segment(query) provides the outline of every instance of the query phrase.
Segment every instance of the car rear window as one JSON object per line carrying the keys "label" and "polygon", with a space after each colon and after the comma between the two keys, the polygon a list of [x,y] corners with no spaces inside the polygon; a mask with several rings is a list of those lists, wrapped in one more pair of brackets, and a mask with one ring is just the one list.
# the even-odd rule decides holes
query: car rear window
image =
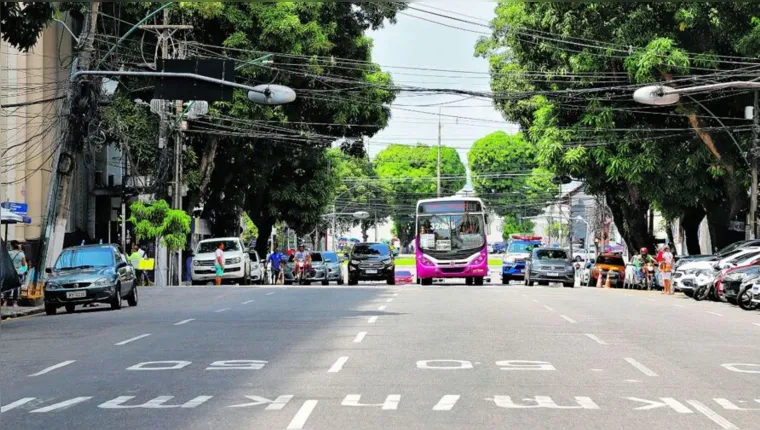
{"label": "car rear window", "polygon": [[599,256],[596,262],[597,264],[616,265],[622,266],[625,265],[623,258],[619,256]]}
{"label": "car rear window", "polygon": [[536,259],[541,260],[564,260],[568,259],[568,255],[567,251],[560,249],[553,249],[549,250],[536,250],[534,255]]}
{"label": "car rear window", "polygon": [[387,245],[383,244],[357,244],[353,250],[353,255],[390,255],[390,249]]}

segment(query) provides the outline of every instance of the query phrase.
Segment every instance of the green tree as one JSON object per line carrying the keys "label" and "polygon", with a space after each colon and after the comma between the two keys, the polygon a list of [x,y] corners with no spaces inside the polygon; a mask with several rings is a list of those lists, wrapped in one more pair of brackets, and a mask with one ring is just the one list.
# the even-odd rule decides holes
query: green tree
{"label": "green tree", "polygon": [[490,209],[502,216],[536,216],[547,201],[556,196],[558,189],[551,181],[553,174],[537,166],[537,151],[534,144],[526,140],[522,134],[509,135],[499,130],[476,141],[468,153],[469,166],[472,173],[473,186],[476,193],[488,203]]}
{"label": "green tree", "polygon": [[[690,243],[694,245],[698,223],[706,213],[714,244],[720,246],[733,239],[727,223],[743,213],[747,202],[747,166],[742,155],[746,150],[747,134],[737,129],[741,122],[729,121],[726,128],[712,118],[710,111],[723,118],[741,118],[743,107],[752,102],[742,93],[733,97],[684,97],[679,107],[655,110],[634,103],[631,96],[636,85],[657,81],[711,82],[727,79],[727,69],[736,68],[741,56],[757,55],[759,5],[755,3],[637,2],[578,3],[566,2],[503,2],[497,7],[492,38],[480,40],[475,52],[490,59],[493,91],[510,96],[498,98],[497,105],[507,119],[520,123],[529,141],[536,143],[541,164],[558,174],[569,174],[585,181],[589,193],[603,195],[613,214],[615,223],[630,248],[651,247],[654,239],[648,233],[646,214],[651,206],[660,208],[666,216],[688,219]],[[726,130],[730,130],[741,148],[736,145]]]}
{"label": "green tree", "polygon": [[[417,200],[437,197],[437,148],[420,144],[415,146],[392,144],[378,153],[373,162],[378,176],[386,183],[390,190],[391,213],[394,223],[394,233],[403,244],[409,243],[413,238],[415,230],[414,225]],[[441,152],[441,182],[442,196],[450,196],[461,190],[466,182],[466,173],[465,168],[456,150],[448,147],[442,147]]]}
{"label": "green tree", "polygon": [[185,248],[190,230],[191,217],[182,210],[171,209],[166,201],[160,200],[147,204],[139,201],[130,204],[131,216],[128,221],[132,223],[137,240],[151,240],[158,239],[169,252],[176,252]]}
{"label": "green tree", "polygon": [[534,230],[535,226],[534,222],[530,220],[522,219],[512,215],[507,215],[503,217],[502,234],[503,240],[510,240],[512,235],[519,234],[532,234]]}
{"label": "green tree", "polygon": [[55,10],[53,2],[32,2],[2,1],[0,4],[0,37],[10,45],[22,51],[27,51],[35,45],[40,34],[47,24],[52,18]]}

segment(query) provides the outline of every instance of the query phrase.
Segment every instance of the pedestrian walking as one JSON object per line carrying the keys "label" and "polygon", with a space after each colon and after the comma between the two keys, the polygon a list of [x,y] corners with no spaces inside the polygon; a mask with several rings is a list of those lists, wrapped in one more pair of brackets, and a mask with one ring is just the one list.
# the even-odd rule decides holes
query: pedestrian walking
{"label": "pedestrian walking", "polygon": [[[13,263],[14,268],[19,278],[21,285],[23,285],[25,281],[25,277],[28,270],[28,265],[25,254],[21,248],[20,244],[16,239],[11,242],[11,249],[9,255]],[[6,306],[12,306],[17,309],[18,305],[18,297],[20,288],[15,288],[6,292],[3,301]]]}
{"label": "pedestrian walking", "polygon": [[285,256],[277,249],[269,255],[268,260],[270,263],[273,284],[275,285],[279,284],[281,274]]}
{"label": "pedestrian walking", "polygon": [[216,277],[216,285],[219,286],[221,285],[224,272],[224,250],[225,246],[224,242],[220,242],[215,253],[216,257],[215,263]]}
{"label": "pedestrian walking", "polygon": [[663,281],[664,287],[663,294],[669,295],[673,295],[672,286],[671,275],[674,257],[670,250],[667,244],[663,249],[662,260],[660,263],[660,275]]}

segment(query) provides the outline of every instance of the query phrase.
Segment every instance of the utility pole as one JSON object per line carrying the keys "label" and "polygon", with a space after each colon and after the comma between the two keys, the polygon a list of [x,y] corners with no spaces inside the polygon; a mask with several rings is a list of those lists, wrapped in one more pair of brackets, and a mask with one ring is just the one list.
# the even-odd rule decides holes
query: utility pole
{"label": "utility pole", "polygon": [[757,214],[758,194],[758,152],[760,149],[760,95],[756,89],[754,95],[753,118],[753,144],[751,152],[751,198],[749,212],[749,235],[748,239],[754,239],[757,237],[756,218]]}
{"label": "utility pole", "polygon": [[438,138],[437,163],[437,194],[440,199],[441,196],[441,137],[441,131],[442,127],[441,120],[441,107],[439,107]]}
{"label": "utility pole", "polygon": [[[39,260],[39,268],[50,267],[62,250],[70,213],[71,191],[74,173],[75,143],[71,137],[65,137],[63,142],[58,146],[53,159],[53,171],[55,175],[48,197],[48,217],[45,221],[46,227],[44,233],[47,243],[43,248],[43,254]],[[92,0],[90,4],[90,14],[83,31],[79,38],[81,49],[78,56],[72,64],[72,74],[80,70],[88,70],[90,66],[99,12],[100,2]],[[70,87],[64,105],[63,112],[69,112],[75,97],[75,89]],[[71,117],[70,121],[78,120]]]}

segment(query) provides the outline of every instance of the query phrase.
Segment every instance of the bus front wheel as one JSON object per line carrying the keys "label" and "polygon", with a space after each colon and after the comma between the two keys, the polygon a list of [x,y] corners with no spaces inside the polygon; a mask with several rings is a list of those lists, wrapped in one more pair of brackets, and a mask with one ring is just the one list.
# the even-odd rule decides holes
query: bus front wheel
{"label": "bus front wheel", "polygon": [[482,277],[475,277],[474,279],[474,283],[476,286],[480,286],[484,285],[484,278]]}
{"label": "bus front wheel", "polygon": [[421,285],[426,286],[432,285],[433,283],[433,278],[420,278],[420,281]]}

